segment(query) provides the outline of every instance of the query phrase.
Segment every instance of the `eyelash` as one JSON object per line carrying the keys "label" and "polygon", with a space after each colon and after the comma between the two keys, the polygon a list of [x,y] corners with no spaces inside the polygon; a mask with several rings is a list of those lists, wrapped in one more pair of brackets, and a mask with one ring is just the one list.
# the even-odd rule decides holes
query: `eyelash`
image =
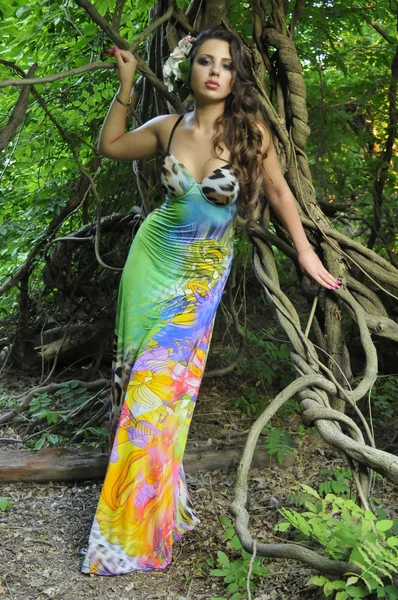
{"label": "eyelash", "polygon": [[[199,64],[204,65],[209,63],[210,61],[207,59],[203,58],[198,60]],[[223,67],[227,66],[229,68],[226,70],[231,70],[232,68],[232,64],[230,63],[224,63]]]}

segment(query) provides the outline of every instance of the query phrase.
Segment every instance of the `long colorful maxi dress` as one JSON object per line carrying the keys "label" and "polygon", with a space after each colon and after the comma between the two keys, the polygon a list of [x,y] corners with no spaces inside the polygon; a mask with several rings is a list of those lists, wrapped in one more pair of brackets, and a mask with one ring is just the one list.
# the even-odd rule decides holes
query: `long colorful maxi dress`
{"label": "long colorful maxi dress", "polygon": [[238,205],[239,183],[229,164],[215,170],[201,182],[197,182],[183,164],[169,150],[175,128],[184,116],[180,116],[172,130],[162,169],[161,183],[166,195],[164,203],[149,214],[141,225],[132,243],[120,283],[117,308],[111,399],[110,457],[82,568],[83,573],[102,575],[116,575],[138,570],[164,569],[172,560],[172,545],[188,530],[192,530],[200,521],[194,511],[186,482],[182,461],[189,429],[207,358],[216,312],[231,266],[233,255],[233,239]]}

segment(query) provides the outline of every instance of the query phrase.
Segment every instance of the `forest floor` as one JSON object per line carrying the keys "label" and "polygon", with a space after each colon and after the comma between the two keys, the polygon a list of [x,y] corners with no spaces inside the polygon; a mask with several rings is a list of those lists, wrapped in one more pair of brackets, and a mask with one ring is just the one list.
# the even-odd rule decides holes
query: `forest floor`
{"label": "forest floor", "polygon": [[[0,514],[0,600],[208,600],[231,597],[222,578],[210,574],[211,569],[218,568],[217,552],[224,551],[232,563],[241,557],[240,551],[231,549],[231,543],[224,534],[226,528],[219,520],[221,514],[232,521],[228,506],[233,502],[237,468],[185,473],[195,511],[201,522],[174,545],[172,563],[164,570],[132,573],[115,577],[90,576],[82,574],[80,570],[101,488],[102,481],[35,483],[0,483],[0,495],[10,499],[12,506]],[[276,325],[272,307],[266,304],[262,307],[250,306],[251,328],[259,339],[258,346],[248,346],[238,368],[224,377],[204,377],[189,432],[186,452],[197,452],[201,450],[243,449],[249,429],[255,418],[249,408],[263,409],[293,375],[289,352],[283,354],[273,342],[286,337]],[[283,519],[278,507],[295,508],[289,495],[300,493],[302,482],[315,488],[329,476],[322,470],[348,467],[343,457],[320,441],[314,430],[299,430],[301,421],[297,404],[293,402],[284,406],[272,420],[272,427],[290,433],[295,441],[295,453],[279,465],[274,456],[268,463],[250,470],[248,484],[248,506],[251,535],[259,542],[277,543],[294,539],[293,533],[275,531],[275,524]],[[306,581],[315,572],[299,562],[281,559],[263,559],[269,574],[255,580],[256,588],[251,594],[251,600],[311,600],[324,597],[317,588],[307,586]],[[397,489],[381,477],[375,477],[373,497],[379,499],[389,518],[398,518]],[[375,438],[377,447],[398,455],[397,432],[374,409]],[[207,371],[222,366],[214,363],[213,357],[221,356],[224,348],[238,349],[236,344],[220,320],[214,336]],[[21,439],[21,422],[17,425],[10,423],[0,429],[1,450],[23,450],[23,444],[6,440]],[[38,381],[19,376],[2,382],[3,393],[18,394],[34,386]],[[265,437],[261,436],[258,446],[264,449]],[[101,376],[106,377],[110,367],[105,367]],[[303,314],[308,310],[303,299]]]}
{"label": "forest floor", "polygon": [[[222,578],[210,575],[210,570],[217,567],[217,551],[223,550],[232,561],[240,557],[240,552],[232,550],[224,535],[225,528],[219,520],[221,514],[231,519],[228,507],[233,500],[236,468],[187,473],[187,481],[195,509],[202,522],[192,531],[187,533],[173,546],[173,562],[164,570],[132,573],[116,577],[83,576],[80,569],[101,487],[101,481],[88,481],[68,483],[3,483],[0,487],[0,495],[10,499],[13,506],[0,514],[0,600],[193,600],[229,597]],[[273,529],[281,517],[278,506],[292,506],[287,495],[300,491],[300,482],[316,487],[326,478],[320,474],[321,469],[346,466],[341,456],[317,442],[317,436],[309,434],[298,440],[291,465],[268,464],[249,470],[249,505],[251,531],[254,538],[263,542],[280,542],[287,539]],[[236,447],[242,447],[249,427],[254,420],[232,406],[223,381],[205,378],[190,429],[187,450],[196,451],[201,448],[217,449],[223,440]],[[298,562],[266,559],[263,564],[269,569],[269,575],[259,578],[251,600],[295,600],[321,598],[317,589],[306,586],[307,578],[315,572]],[[377,477],[374,495],[379,498],[392,519],[398,516],[396,490],[385,480]],[[272,422],[287,431],[296,432],[301,419],[295,413]],[[0,433],[4,439],[16,436],[11,424]],[[229,437],[232,432],[242,434],[241,438]],[[15,443],[7,447],[15,449]]]}

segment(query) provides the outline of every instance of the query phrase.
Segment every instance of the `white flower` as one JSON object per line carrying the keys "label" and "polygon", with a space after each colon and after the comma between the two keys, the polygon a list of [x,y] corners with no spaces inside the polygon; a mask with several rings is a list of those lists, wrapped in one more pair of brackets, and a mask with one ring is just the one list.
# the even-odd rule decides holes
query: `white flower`
{"label": "white flower", "polygon": [[190,43],[190,40],[193,39],[192,36],[188,35],[189,36],[186,36],[179,41],[178,46],[184,53],[186,55],[188,54],[192,46],[192,43]]}
{"label": "white flower", "polygon": [[174,63],[173,68],[173,72],[175,79],[181,80],[181,72],[178,63]]}
{"label": "white flower", "polygon": [[196,41],[194,37],[188,35],[179,41],[177,46],[170,55],[164,64],[163,69],[163,78],[169,92],[173,91],[173,83],[177,80],[182,80],[182,75],[178,64],[187,57],[192,46],[191,41]]}
{"label": "white flower", "polygon": [[175,59],[179,60],[183,60],[185,57],[185,53],[183,49],[181,48],[176,47],[171,54],[171,56]]}
{"label": "white flower", "polygon": [[169,78],[171,75],[173,71],[173,63],[172,59],[169,58],[164,65],[163,69],[163,73],[165,78]]}

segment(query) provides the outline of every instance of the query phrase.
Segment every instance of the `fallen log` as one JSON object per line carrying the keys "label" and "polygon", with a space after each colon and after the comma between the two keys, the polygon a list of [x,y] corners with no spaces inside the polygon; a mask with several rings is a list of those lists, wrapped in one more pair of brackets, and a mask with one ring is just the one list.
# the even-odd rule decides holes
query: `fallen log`
{"label": "fallen log", "polygon": [[[21,450],[0,452],[0,482],[21,482],[25,481],[38,482],[84,480],[104,478],[108,461],[108,455],[100,450],[85,448],[47,448],[38,450]],[[186,452],[183,461],[185,472],[194,472],[200,470],[212,471],[217,469],[237,467],[239,463],[243,449],[225,449],[217,451],[208,451]],[[259,450],[253,457],[252,468],[258,466],[278,466],[276,459],[263,450]],[[287,467],[294,464],[294,455],[284,457],[281,467]]]}

